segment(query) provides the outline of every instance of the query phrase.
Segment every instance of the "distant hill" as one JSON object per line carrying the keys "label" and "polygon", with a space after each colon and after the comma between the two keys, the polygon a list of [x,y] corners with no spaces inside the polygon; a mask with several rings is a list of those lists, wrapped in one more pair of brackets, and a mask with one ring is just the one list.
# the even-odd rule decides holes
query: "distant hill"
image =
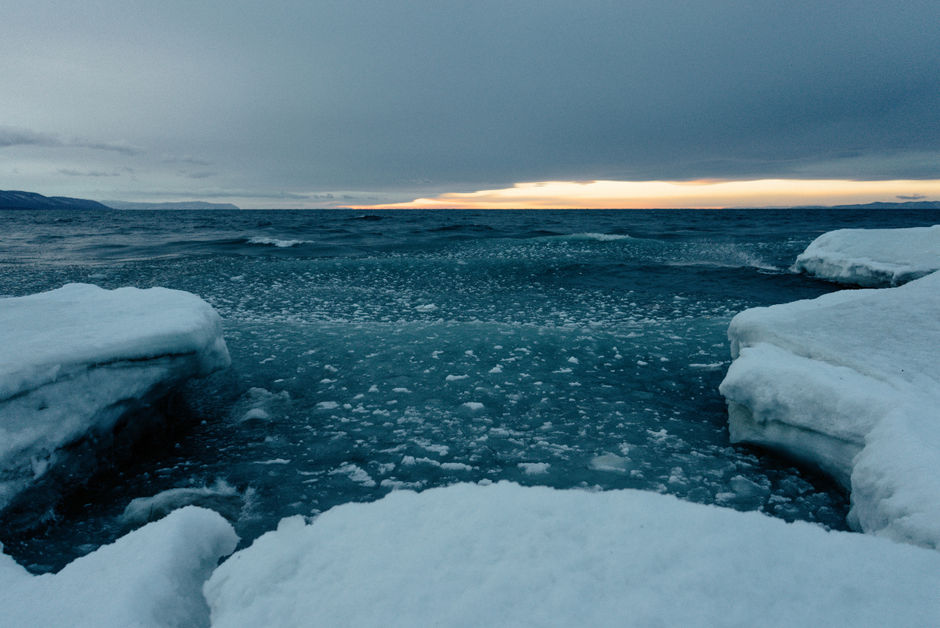
{"label": "distant hill", "polygon": [[238,206],[228,203],[213,203],[201,201],[166,202],[156,203],[116,201],[104,201],[104,204],[114,209],[127,210],[240,210]]}
{"label": "distant hill", "polygon": [[812,208],[843,209],[940,209],[940,201],[910,201],[906,202],[876,202],[864,204],[841,205],[833,206],[812,206]]}
{"label": "distant hill", "polygon": [[66,197],[47,197],[37,193],[21,191],[6,191],[0,190],[0,209],[21,209],[25,210],[48,209],[95,210],[110,210],[111,208],[98,202],[90,200]]}

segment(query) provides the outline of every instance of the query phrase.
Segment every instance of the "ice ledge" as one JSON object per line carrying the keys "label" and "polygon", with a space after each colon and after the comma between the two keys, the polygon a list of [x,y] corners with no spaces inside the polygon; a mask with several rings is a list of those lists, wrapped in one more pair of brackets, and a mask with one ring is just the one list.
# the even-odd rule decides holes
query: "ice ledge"
{"label": "ice ledge", "polygon": [[867,287],[879,287],[896,286],[924,276],[940,269],[940,224],[929,227],[894,229],[844,229],[825,233],[812,242],[796,260],[793,270],[836,282]]}
{"label": "ice ledge", "polygon": [[851,491],[852,505],[849,522],[858,529],[926,547],[940,549],[940,445],[940,303],[940,273],[934,273],[900,287],[883,290],[842,291],[811,300],[748,310],[737,315],[728,327],[734,361],[719,389],[728,402],[731,441],[765,445],[812,463],[833,475]]}
{"label": "ice ledge", "polygon": [[106,435],[127,412],[156,401],[182,381],[227,367],[230,361],[218,313],[194,294],[164,288],[107,290],[88,284],[70,284],[56,290],[18,298],[0,299],[0,509],[4,508],[15,495],[55,465],[63,448],[87,436]]}

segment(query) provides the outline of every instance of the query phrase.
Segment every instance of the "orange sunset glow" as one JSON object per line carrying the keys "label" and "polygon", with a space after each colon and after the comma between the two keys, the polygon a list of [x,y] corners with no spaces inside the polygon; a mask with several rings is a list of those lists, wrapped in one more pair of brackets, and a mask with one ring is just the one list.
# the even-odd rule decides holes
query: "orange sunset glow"
{"label": "orange sunset glow", "polygon": [[701,208],[772,207],[855,204],[882,201],[896,202],[940,198],[940,180],[897,180],[869,181],[830,179],[761,179],[753,180],[633,181],[602,180],[585,182],[555,181],[518,183],[509,188],[460,193],[448,193],[401,203],[355,206],[362,209],[508,209]]}

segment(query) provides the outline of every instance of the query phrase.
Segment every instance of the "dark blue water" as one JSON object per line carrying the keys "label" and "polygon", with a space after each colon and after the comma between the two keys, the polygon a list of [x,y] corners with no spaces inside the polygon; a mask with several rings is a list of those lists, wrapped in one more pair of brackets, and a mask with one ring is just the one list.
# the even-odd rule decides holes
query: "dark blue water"
{"label": "dark blue water", "polygon": [[0,295],[18,296],[77,282],[117,286],[165,286],[195,292],[223,315],[232,369],[189,385],[171,411],[184,424],[168,443],[155,443],[118,469],[99,476],[55,508],[34,513],[41,525],[0,531],[6,550],[36,571],[53,569],[138,524],[120,518],[130,500],[174,488],[211,488],[210,504],[222,509],[247,543],[286,515],[313,515],[342,502],[375,500],[391,490],[508,479],[522,483],[594,489],[636,488],[845,529],[846,497],[832,484],[766,452],[728,444],[725,404],[716,390],[730,361],[726,330],[732,315],[746,308],[818,296],[837,287],[791,273],[788,266],[814,237],[833,228],[914,226],[940,223],[938,211],[414,211],[382,212],[323,211],[160,212],[0,212]]}

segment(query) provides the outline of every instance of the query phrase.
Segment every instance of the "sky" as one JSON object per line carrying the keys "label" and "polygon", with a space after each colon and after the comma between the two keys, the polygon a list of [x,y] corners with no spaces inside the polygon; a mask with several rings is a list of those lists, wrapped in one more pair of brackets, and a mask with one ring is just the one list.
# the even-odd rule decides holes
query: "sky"
{"label": "sky", "polygon": [[234,202],[242,207],[671,207],[770,206],[940,198],[940,1],[925,1],[615,0],[254,1],[0,0],[0,188],[105,200]]}

